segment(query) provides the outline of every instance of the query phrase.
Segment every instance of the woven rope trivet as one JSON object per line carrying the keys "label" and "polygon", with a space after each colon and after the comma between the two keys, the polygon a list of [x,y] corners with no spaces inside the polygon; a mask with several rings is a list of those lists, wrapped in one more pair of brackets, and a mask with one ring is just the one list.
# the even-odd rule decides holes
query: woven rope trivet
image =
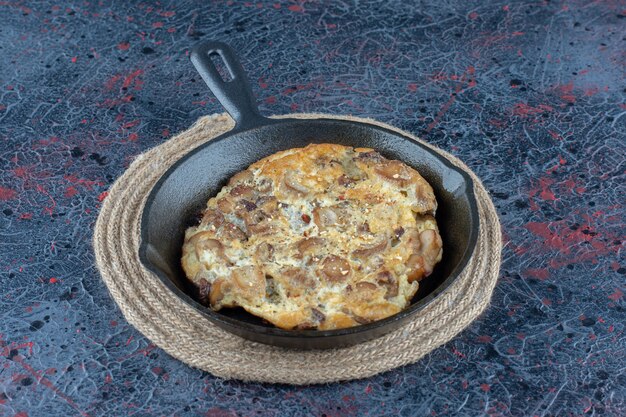
{"label": "woven rope trivet", "polygon": [[[218,328],[168,290],[157,277],[143,267],[138,258],[141,214],[148,194],[161,175],[176,161],[195,147],[231,129],[235,124],[226,114],[201,117],[190,129],[139,156],[111,188],[99,214],[94,233],[94,244],[97,266],[110,292],[128,321],[155,344],[179,360],[223,378],[276,383],[311,384],[363,378],[413,362],[454,337],[487,307],[499,273],[501,246],[500,226],[495,209],[482,183],[461,161],[444,151],[431,147],[471,175],[474,183],[481,225],[476,249],[467,267],[455,283],[403,327],[380,338],[351,347],[333,350],[302,351],[275,347],[248,341]],[[366,119],[315,114],[288,115],[299,118],[341,118],[374,124],[406,134],[388,125]]]}

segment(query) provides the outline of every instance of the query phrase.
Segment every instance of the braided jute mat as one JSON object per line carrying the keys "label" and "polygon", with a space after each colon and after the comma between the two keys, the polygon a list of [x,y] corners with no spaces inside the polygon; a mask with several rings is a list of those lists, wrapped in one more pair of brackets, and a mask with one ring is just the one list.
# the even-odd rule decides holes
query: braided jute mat
{"label": "braided jute mat", "polygon": [[[363,378],[417,361],[432,350],[450,340],[480,314],[487,307],[498,276],[501,257],[501,234],[499,221],[491,199],[481,182],[460,160],[445,152],[426,144],[469,173],[473,179],[481,224],[477,246],[469,263],[457,281],[402,328],[374,340],[343,349],[303,351],[275,347],[248,341],[218,328],[178,298],[154,275],[142,266],[138,255],[141,215],[148,194],[161,175],[176,161],[195,147],[231,129],[235,124],[225,113],[201,117],[191,128],[137,157],[128,169],[112,186],[99,214],[94,233],[94,244],[97,266],[107,287],[128,321],[156,345],[185,363],[226,379],[305,385]],[[383,126],[422,141],[391,126],[368,119],[316,114],[299,114],[287,116],[301,118],[340,118]]]}

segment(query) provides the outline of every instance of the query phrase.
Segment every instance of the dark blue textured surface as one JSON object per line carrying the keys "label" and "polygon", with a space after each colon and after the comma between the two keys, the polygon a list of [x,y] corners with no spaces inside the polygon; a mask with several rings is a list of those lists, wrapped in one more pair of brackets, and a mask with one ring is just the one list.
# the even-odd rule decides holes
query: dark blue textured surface
{"label": "dark blue textured surface", "polygon": [[[625,185],[624,3],[619,1],[447,2],[296,2],[118,2],[114,5],[81,1],[44,1],[31,4],[17,1],[0,2],[0,412],[0,416],[132,415],[143,416],[373,416],[390,415],[618,416],[626,414],[625,271],[623,250]],[[506,244],[501,276],[490,309],[463,333],[416,364],[361,381],[302,388],[222,381],[178,362],[156,348],[125,322],[95,270],[90,241],[99,206],[109,186],[138,154],[191,125],[199,116],[221,110],[187,60],[189,47],[205,37],[228,41],[239,51],[264,114],[312,111],[373,117],[415,133],[462,158],[481,177],[492,192],[502,220]]]}

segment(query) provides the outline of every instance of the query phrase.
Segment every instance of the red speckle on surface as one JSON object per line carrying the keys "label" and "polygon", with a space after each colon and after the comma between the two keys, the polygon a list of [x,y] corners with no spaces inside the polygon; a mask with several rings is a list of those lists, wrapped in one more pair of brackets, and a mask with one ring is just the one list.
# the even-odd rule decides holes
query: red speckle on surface
{"label": "red speckle on surface", "polygon": [[502,7],[503,11],[509,11],[510,9],[511,8],[507,5],[506,5]]}
{"label": "red speckle on surface", "polygon": [[52,215],[57,204],[55,200],[52,196],[42,185],[38,184],[37,184],[35,188],[40,193],[48,197],[52,203],[51,206],[48,206],[43,209],[43,212],[47,214]]}
{"label": "red speckle on surface", "polygon": [[105,377],[104,382],[107,384],[112,382],[112,376],[109,374],[108,373]]}
{"label": "red speckle on surface", "polygon": [[78,62],[77,61],[77,56],[75,56],[71,58],[71,62],[74,63]]}
{"label": "red speckle on surface", "polygon": [[491,336],[487,335],[481,335],[476,338],[477,341],[481,343],[491,343],[493,339],[492,338]]}
{"label": "red speckle on surface", "polygon": [[[427,126],[426,131],[428,133],[437,125],[443,116],[450,108],[464,88],[463,83],[474,75],[475,71],[475,67],[471,66],[467,68],[466,72],[460,76],[454,75],[448,77],[452,80],[456,80],[461,81],[454,87],[454,94],[450,94],[450,97],[437,114],[432,122]],[[448,78],[446,74],[437,73],[432,79],[436,81],[443,81]],[[474,79],[470,79],[467,84],[467,89],[475,87],[476,83]]]}
{"label": "red speckle on surface", "polygon": [[481,390],[485,392],[489,392],[490,390],[490,385],[486,383],[482,383],[480,386]]}
{"label": "red speckle on surface", "polygon": [[550,223],[530,222],[525,225],[527,230],[536,235],[544,238],[549,239],[553,237],[553,232],[549,229]]}
{"label": "red speckle on surface", "polygon": [[292,5],[288,7],[288,11],[289,10],[293,12],[303,12],[304,10],[301,6],[297,5]]}
{"label": "red speckle on surface", "polygon": [[161,367],[152,367],[151,370],[155,375],[161,377],[162,379],[166,381],[169,380],[169,376],[167,372]]}
{"label": "red speckle on surface", "polygon": [[588,96],[592,96],[598,93],[599,92],[599,88],[597,87],[592,87],[584,90],[584,95],[590,97]]}
{"label": "red speckle on surface", "polygon": [[559,134],[555,132],[549,130],[548,132],[552,138],[557,139],[555,140],[560,140],[560,141],[564,140],[562,136]]}
{"label": "red speckle on surface", "polygon": [[18,383],[23,380],[29,377],[25,374],[21,374],[17,373],[19,374],[15,374],[11,377],[11,381],[14,383]]}
{"label": "red speckle on surface", "polygon": [[169,129],[164,129],[162,132],[162,136],[167,137],[171,136],[170,135],[170,133]]}
{"label": "red speckle on surface", "polygon": [[573,103],[576,101],[576,97],[573,93],[574,86],[572,81],[571,80],[568,84],[556,86],[555,89],[559,94],[561,99],[569,103]]}
{"label": "red speckle on surface", "polygon": [[556,196],[550,187],[554,185],[555,181],[553,178],[547,177],[543,177],[539,179],[539,184],[530,189],[528,193],[530,200],[530,206],[531,210],[536,211],[540,210],[535,200],[535,196],[539,196],[539,198],[545,201],[556,201]]}
{"label": "red speckle on surface", "polygon": [[118,49],[124,51],[128,50],[130,47],[130,42],[120,42],[117,46]]}
{"label": "red speckle on surface", "polygon": [[407,87],[408,91],[414,92],[417,91],[417,84],[413,83],[409,83]]}
{"label": "red speckle on surface", "polygon": [[547,269],[537,269],[529,268],[524,271],[524,275],[542,280],[544,280],[548,279],[550,275]]}
{"label": "red speckle on surface", "polygon": [[[23,357],[19,356],[13,358],[14,362],[22,366],[22,368],[32,375],[34,380],[39,384],[44,386],[54,392],[58,397],[62,399],[71,407],[83,417],[89,417],[89,414],[81,410],[75,402],[62,391],[58,388],[48,379],[44,377],[42,372],[36,370],[28,364],[24,362]],[[32,350],[30,351],[31,355],[32,355]]]}
{"label": "red speckle on surface", "polygon": [[520,116],[525,117],[533,115],[540,114],[546,112],[550,112],[554,110],[552,106],[541,104],[536,107],[532,107],[525,103],[516,103],[511,113],[516,116]]}
{"label": "red speckle on surface", "polygon": [[107,80],[105,84],[105,89],[108,91],[112,91],[115,86],[116,83],[121,79],[121,75],[116,75]]}
{"label": "red speckle on surface", "polygon": [[72,186],[68,186],[65,191],[64,193],[64,197],[69,198],[70,198],[78,194],[78,190],[74,187]]}
{"label": "red speckle on surface", "polygon": [[555,201],[556,199],[556,197],[552,191],[548,189],[545,189],[541,191],[539,195],[540,198],[546,201]]}
{"label": "red speckle on surface", "polygon": [[489,120],[489,123],[494,126],[501,129],[506,127],[507,125],[508,124],[504,121],[496,119],[493,119]]}
{"label": "red speckle on surface", "polygon": [[17,413],[13,416],[16,417],[29,417],[27,413],[28,412],[22,411]]}
{"label": "red speckle on surface", "polygon": [[38,141],[38,143],[44,146],[49,146],[47,145],[53,144],[59,142],[59,138],[54,136],[53,136],[48,139],[42,139]]}
{"label": "red speckle on surface", "polygon": [[22,213],[19,218],[23,220],[28,220],[32,219],[33,215],[32,213]]}
{"label": "red speckle on surface", "polygon": [[123,129],[128,129],[137,125],[140,123],[140,120],[133,120],[135,121],[131,121],[124,124],[122,126]]}
{"label": "red speckle on surface", "polygon": [[[442,107],[438,113],[435,117],[435,118],[427,127],[426,132],[428,133],[438,124],[441,117],[445,114],[455,101],[456,99],[456,95],[451,95],[449,99]],[[457,91],[456,92],[460,91],[460,89]]]}
{"label": "red speckle on surface", "polygon": [[166,17],[172,17],[177,13],[174,11],[164,11],[157,13],[161,16]]}
{"label": "red speckle on surface", "polygon": [[120,99],[105,99],[102,103],[98,103],[98,106],[101,107],[110,108],[115,106],[119,104],[126,103],[131,101],[133,97],[132,95],[128,95],[126,96],[125,96]]}
{"label": "red speckle on surface", "polygon": [[477,12],[473,11],[474,12],[469,13],[468,17],[470,18],[468,19],[474,20],[478,18],[479,16]]}
{"label": "red speckle on surface", "polygon": [[464,354],[460,351],[454,347],[451,348],[453,354],[460,358],[465,358],[465,354]]}
{"label": "red speckle on surface", "polygon": [[137,141],[138,137],[138,135],[135,131],[128,136],[128,140],[132,142]]}
{"label": "red speckle on surface", "polygon": [[616,301],[620,300],[623,296],[624,295],[622,291],[619,289],[615,289],[615,291],[607,297],[610,299],[614,301]]}
{"label": "red speckle on surface", "polygon": [[160,28],[164,26],[164,23],[162,22],[154,22],[152,25],[153,28]]}
{"label": "red speckle on surface", "polygon": [[[551,250],[557,252],[550,258],[549,265],[555,270],[571,263],[590,262],[595,265],[601,257],[618,252],[619,247],[610,243],[619,237],[605,231],[602,235],[596,232],[595,218],[586,214],[570,213],[571,218],[549,222],[529,222],[524,227],[534,235],[539,236],[543,240],[533,242],[530,251],[542,251]],[[587,223],[575,228],[569,227],[574,221]],[[571,257],[571,253],[575,253],[576,257]]]}
{"label": "red speckle on surface", "polygon": [[462,387],[464,390],[468,388],[469,386],[469,382],[466,380],[462,380]]}
{"label": "red speckle on surface", "polygon": [[140,89],[143,82],[136,78],[144,74],[144,71],[140,69],[137,69],[127,76],[125,78],[122,85],[122,88],[127,88],[131,86],[134,82],[135,89]]}
{"label": "red speckle on surface", "polygon": [[58,279],[56,277],[52,277],[49,279],[49,283],[53,284],[58,282]]}
{"label": "red speckle on surface", "polygon": [[544,297],[542,300],[542,304],[546,306],[548,306],[552,305],[552,301],[547,298]]}
{"label": "red speckle on surface", "polygon": [[109,192],[105,191],[103,192],[97,197],[98,201],[102,202],[108,195],[108,193]]}
{"label": "red speckle on surface", "polygon": [[364,391],[366,394],[370,394],[372,391],[372,386],[369,384],[368,384]]}
{"label": "red speckle on surface", "polygon": [[67,181],[71,183],[78,184],[84,187],[89,190],[92,190],[94,186],[101,186],[105,184],[101,181],[88,180],[83,178],[79,178],[74,175],[65,175],[64,178]]}
{"label": "red speckle on surface", "polygon": [[13,199],[17,194],[17,192],[11,189],[3,187],[0,187],[0,201],[7,201]]}
{"label": "red speckle on surface", "polygon": [[[15,345],[15,344],[8,345],[2,341],[1,336],[3,335],[0,335],[0,348],[2,348],[0,351],[0,356],[5,356],[5,357],[9,355],[11,350],[17,350],[25,348],[28,348],[29,355],[33,355],[34,342],[28,342]],[[35,303],[35,307],[39,307],[39,303]]]}
{"label": "red speckle on surface", "polygon": [[268,104],[275,104],[276,102],[277,101],[275,96],[270,96],[265,99],[265,102]]}
{"label": "red speckle on surface", "polygon": [[214,407],[210,409],[205,413],[205,417],[235,417],[236,415],[234,412],[227,410],[215,407]]}

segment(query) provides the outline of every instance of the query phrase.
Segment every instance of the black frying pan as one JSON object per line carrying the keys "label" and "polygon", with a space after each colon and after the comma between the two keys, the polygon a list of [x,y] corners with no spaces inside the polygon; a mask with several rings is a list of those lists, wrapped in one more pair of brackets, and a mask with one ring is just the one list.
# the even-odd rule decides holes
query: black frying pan
{"label": "black frying pan", "polygon": [[[247,339],[277,346],[310,349],[347,346],[375,338],[398,328],[434,300],[456,280],[470,258],[476,244],[479,222],[472,182],[468,175],[428,148],[401,134],[387,129],[359,122],[327,119],[304,120],[292,119],[270,119],[260,115],[244,71],[231,48],[221,42],[203,42],[192,49],[191,61],[219,101],[236,122],[234,129],[191,151],[165,172],[149,195],[142,217],[140,259],[177,296],[201,313],[204,318],[224,329]],[[387,158],[400,160],[418,170],[434,189],[439,205],[436,217],[443,241],[443,258],[430,276],[422,281],[418,292],[407,309],[389,318],[347,329],[323,331],[312,330],[288,331],[274,327],[240,309],[225,309],[215,312],[197,302],[194,288],[186,280],[180,262],[185,228],[194,224],[209,198],[217,194],[231,176],[262,158],[282,150],[305,146],[310,143],[336,143],[349,146],[374,148]],[[222,58],[231,80],[225,81],[211,60],[210,55]]]}

